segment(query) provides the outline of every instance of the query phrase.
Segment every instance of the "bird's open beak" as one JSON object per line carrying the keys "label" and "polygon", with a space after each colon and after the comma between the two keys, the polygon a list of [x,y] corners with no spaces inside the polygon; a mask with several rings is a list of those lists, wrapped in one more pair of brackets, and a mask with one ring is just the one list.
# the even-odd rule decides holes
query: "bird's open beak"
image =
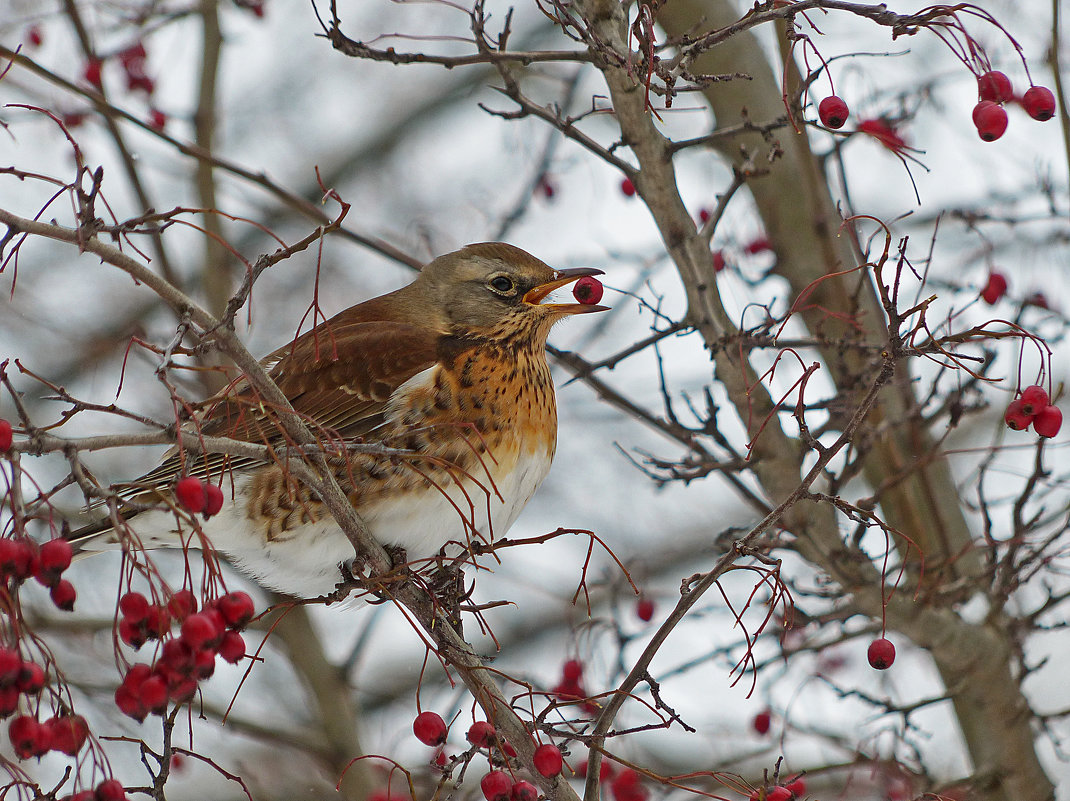
{"label": "bird's open beak", "polygon": [[581,267],[555,271],[554,279],[531,289],[523,297],[524,302],[533,305],[539,305],[543,308],[550,309],[563,314],[576,314],[608,310],[609,307],[592,304],[568,303],[541,303],[550,293],[583,277],[601,275],[603,271],[595,268]]}

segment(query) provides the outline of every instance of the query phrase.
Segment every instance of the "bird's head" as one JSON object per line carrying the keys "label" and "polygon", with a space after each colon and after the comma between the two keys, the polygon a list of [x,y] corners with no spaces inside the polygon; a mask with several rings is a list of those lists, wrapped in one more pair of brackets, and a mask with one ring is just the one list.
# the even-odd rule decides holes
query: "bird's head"
{"label": "bird's head", "polygon": [[589,304],[544,302],[554,290],[564,287],[585,276],[599,275],[603,271],[593,268],[555,270],[521,249],[502,243],[479,243],[437,258],[426,266],[412,286],[442,310],[445,325],[451,330],[473,333],[496,339],[516,336],[545,337],[553,323],[568,315],[604,311],[607,307]]}

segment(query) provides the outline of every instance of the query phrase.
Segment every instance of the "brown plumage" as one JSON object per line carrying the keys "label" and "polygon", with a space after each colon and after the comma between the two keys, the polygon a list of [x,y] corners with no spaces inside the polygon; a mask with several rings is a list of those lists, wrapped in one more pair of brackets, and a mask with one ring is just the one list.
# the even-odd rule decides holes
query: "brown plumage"
{"label": "brown plumage", "polygon": [[[328,448],[343,441],[363,441],[403,452],[390,454],[353,453],[329,460],[349,498],[380,542],[407,548],[410,558],[432,555],[447,543],[502,536],[547,472],[556,445],[556,410],[550,373],[545,358],[545,340],[553,323],[570,314],[603,310],[602,306],[540,303],[551,291],[598,270],[556,271],[520,249],[502,243],[483,243],[437,258],[408,286],[345,310],[263,360],[275,382]],[[154,471],[118,490],[123,497],[144,502],[166,498],[182,471],[223,484],[227,499],[222,512],[202,525],[211,544],[268,585],[296,595],[315,596],[329,591],[340,576],[338,564],[352,554],[347,540],[312,493],[292,479],[281,465],[213,455],[183,459],[176,452]],[[203,433],[271,445],[285,442],[275,414],[247,387],[241,386],[207,404],[200,425]],[[176,545],[191,532],[171,511],[129,513],[130,526],[145,545]],[[73,535],[84,549],[114,547],[121,537],[104,520]]]}

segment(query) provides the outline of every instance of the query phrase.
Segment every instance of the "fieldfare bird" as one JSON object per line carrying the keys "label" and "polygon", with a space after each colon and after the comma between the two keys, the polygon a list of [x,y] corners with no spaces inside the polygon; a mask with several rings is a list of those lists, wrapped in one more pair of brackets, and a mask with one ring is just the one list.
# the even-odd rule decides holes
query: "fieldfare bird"
{"label": "fieldfare bird", "polygon": [[[343,311],[267,357],[263,364],[295,409],[323,443],[340,484],[377,541],[404,549],[409,559],[432,557],[450,542],[459,546],[504,535],[547,474],[556,448],[557,408],[544,346],[552,324],[569,315],[606,310],[598,305],[544,302],[553,290],[602,271],[590,268],[555,270],[521,249],[502,243],[474,244],[431,261],[411,284]],[[340,567],[354,556],[350,542],[316,496],[292,477],[283,464],[216,454],[197,456],[173,452],[159,467],[136,481],[119,485],[121,532],[108,517],[70,535],[80,550],[115,549],[125,540],[141,547],[198,546],[202,534],[212,546],[266,586],[301,598],[328,595],[343,577]],[[240,385],[206,403],[197,425],[203,433],[278,447],[286,442],[277,417],[249,388]],[[224,506],[195,532],[189,516],[175,512],[174,487],[181,476],[194,476],[223,487]],[[339,449],[339,443],[382,445],[380,454]]]}

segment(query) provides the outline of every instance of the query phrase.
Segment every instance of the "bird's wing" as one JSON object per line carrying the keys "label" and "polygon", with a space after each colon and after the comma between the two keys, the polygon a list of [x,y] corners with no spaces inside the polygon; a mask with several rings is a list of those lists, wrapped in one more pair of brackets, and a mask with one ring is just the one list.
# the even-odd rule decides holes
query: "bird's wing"
{"label": "bird's wing", "polygon": [[[309,332],[262,360],[272,377],[296,411],[322,442],[364,437],[382,422],[386,404],[394,389],[436,363],[439,335],[426,327],[394,322],[370,321],[366,322],[341,322]],[[247,385],[241,385],[206,406],[207,410],[200,422],[200,431],[206,435],[227,437],[256,444],[277,445],[287,441],[276,412]],[[256,460],[219,454],[183,455],[174,449],[156,469],[119,489],[119,496],[130,499],[167,488],[182,474],[217,480],[223,472],[255,464]]]}

